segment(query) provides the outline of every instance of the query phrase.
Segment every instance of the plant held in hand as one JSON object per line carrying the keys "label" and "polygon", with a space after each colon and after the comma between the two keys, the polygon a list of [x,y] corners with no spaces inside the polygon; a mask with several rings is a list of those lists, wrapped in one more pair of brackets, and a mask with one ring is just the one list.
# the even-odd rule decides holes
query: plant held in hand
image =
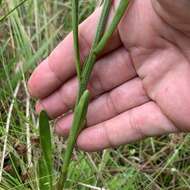
{"label": "plant held in hand", "polygon": [[[73,34],[75,54],[75,62],[79,87],[78,94],[74,111],[74,117],[71,130],[68,138],[68,142],[66,151],[64,155],[64,161],[60,176],[57,183],[56,188],[58,190],[63,190],[65,182],[67,178],[67,175],[70,162],[74,146],[79,133],[83,128],[85,126],[86,118],[90,96],[90,92],[87,89],[87,87],[93,67],[96,61],[97,57],[103,50],[116,28],[125,12],[129,3],[129,0],[121,0],[113,18],[110,25],[109,25],[107,31],[106,28],[109,15],[113,1],[111,0],[104,0],[100,17],[96,32],[95,38],[93,43],[89,55],[82,67],[80,60],[80,53],[78,35],[78,23],[79,23],[78,19],[79,15],[78,10],[79,9],[78,0],[72,0],[72,16]],[[50,162],[48,161],[49,159],[44,151],[44,157],[46,158],[48,166]],[[51,166],[47,167],[48,171],[51,171]],[[40,117],[44,117],[44,112]],[[50,178],[51,183],[53,182]],[[45,149],[45,144],[44,147]]]}
{"label": "plant held in hand", "polygon": [[73,25],[73,34],[75,51],[76,63],[76,67],[79,84],[79,90],[75,108],[74,113],[74,118],[70,134],[68,140],[68,146],[66,151],[64,160],[64,164],[60,178],[58,184],[58,190],[62,190],[67,177],[67,173],[72,152],[77,137],[81,129],[84,127],[85,123],[89,99],[89,93],[87,89],[87,85],[94,65],[97,57],[101,52],[104,48],[107,42],[115,30],[126,10],[129,3],[129,0],[121,0],[119,6],[116,11],[115,15],[107,31],[105,29],[107,22],[112,3],[112,0],[104,0],[104,4],[102,10],[102,11],[97,29],[96,34],[90,53],[81,71],[80,58],[80,53],[78,41],[78,0],[73,0],[72,3],[73,7],[72,11]]}

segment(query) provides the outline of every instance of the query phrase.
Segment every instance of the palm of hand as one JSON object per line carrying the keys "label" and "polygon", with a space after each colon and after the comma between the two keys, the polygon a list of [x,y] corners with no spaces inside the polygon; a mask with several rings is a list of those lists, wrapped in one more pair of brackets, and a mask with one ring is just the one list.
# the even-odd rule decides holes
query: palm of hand
{"label": "palm of hand", "polygon": [[[165,22],[158,16],[153,8],[150,0],[144,1],[136,0],[131,6],[130,10],[124,17],[118,28],[118,31],[110,41],[110,46],[106,48],[107,54],[103,56],[98,60],[92,75],[92,79],[89,85],[89,88],[95,98],[90,104],[87,117],[89,128],[85,129],[79,136],[78,140],[78,144],[82,149],[89,150],[97,150],[112,146],[123,144],[145,137],[180,131],[186,131],[190,130],[190,96],[190,67],[189,63],[190,56],[188,53],[190,39],[181,32],[175,29]],[[73,76],[74,64],[67,65],[74,61],[71,55],[65,62],[67,69],[60,70],[61,63],[58,59],[64,57],[64,51],[66,55],[74,53],[67,50],[73,45],[69,36],[64,42],[59,45],[49,57],[48,60],[45,61],[36,69],[29,82],[30,93],[42,99],[37,105],[37,112],[44,107],[53,119],[65,113],[73,106],[75,98],[77,82],[75,77]],[[56,131],[60,134],[67,135],[72,122],[72,114],[68,114],[59,119],[56,125]],[[81,53],[85,56],[89,53],[84,44],[91,44],[91,37],[85,37],[83,32],[93,26],[91,25],[81,31]],[[93,17],[97,17],[96,12],[88,22],[92,22]],[[46,75],[42,74],[46,70]]]}
{"label": "palm of hand", "polygon": [[[190,47],[190,38],[183,33],[166,23],[154,10],[150,1],[143,2],[137,1],[133,8],[137,10],[131,10],[126,18],[124,18],[120,30],[121,38],[125,46],[129,51],[136,71],[150,100],[154,102],[155,109],[159,109],[166,118],[171,121],[177,130],[190,130],[190,119],[189,115],[190,111],[190,88],[188,84],[190,83],[190,55],[188,51]],[[164,126],[165,121],[163,120],[160,125]],[[150,115],[152,113],[148,112],[146,113]],[[143,32],[138,32],[143,29]],[[127,37],[124,36],[126,32]],[[159,120],[155,123],[159,122]]]}

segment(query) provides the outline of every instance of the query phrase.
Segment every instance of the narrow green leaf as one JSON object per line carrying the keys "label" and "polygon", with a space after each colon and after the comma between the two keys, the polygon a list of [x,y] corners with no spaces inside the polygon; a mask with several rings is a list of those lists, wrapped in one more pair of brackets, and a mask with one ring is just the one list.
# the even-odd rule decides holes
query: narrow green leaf
{"label": "narrow green leaf", "polygon": [[49,177],[50,175],[50,184],[52,188],[52,183],[53,167],[52,150],[51,133],[49,122],[48,116],[47,115],[45,111],[42,111],[40,114],[39,124],[40,142],[41,147],[42,151],[42,160],[43,158],[47,166],[48,172]]}
{"label": "narrow green leaf", "polygon": [[77,137],[79,133],[85,125],[86,116],[89,102],[90,96],[90,94],[88,90],[86,90],[81,97],[79,103],[75,109],[74,117],[72,127],[69,135],[67,147],[64,157],[64,164],[62,169],[60,178],[59,179],[57,188],[58,190],[62,190],[67,177],[68,169],[70,162],[73,149],[76,142]]}
{"label": "narrow green leaf", "polygon": [[81,76],[81,71],[80,54],[79,44],[78,33],[78,26],[79,22],[78,15],[79,17],[78,10],[79,7],[78,2],[79,4],[78,0],[72,0],[72,20],[73,36],[74,41],[75,57],[75,63],[77,74],[77,76],[80,82]]}
{"label": "narrow green leaf", "polygon": [[[0,17],[0,23],[4,21],[9,15],[22,5],[28,0],[24,0],[22,1],[15,7],[6,14],[4,16]],[[1,6],[2,1],[3,0],[0,0],[0,4]]]}
{"label": "narrow green leaf", "polygon": [[40,190],[51,190],[50,177],[47,165],[44,159],[40,159],[38,162],[38,172],[39,186]]}
{"label": "narrow green leaf", "polygon": [[102,38],[95,49],[94,52],[96,55],[100,53],[104,48],[110,38],[115,30],[116,30],[117,27],[125,12],[126,11],[129,4],[129,0],[120,0],[120,2],[115,14],[115,15],[111,23],[111,24],[108,29],[104,34]]}
{"label": "narrow green leaf", "polygon": [[103,35],[104,34],[108,19],[112,3],[112,1],[108,0],[104,0],[103,7],[102,6],[102,11],[98,25],[97,30],[96,28],[96,33],[95,38],[93,42],[92,49],[94,49],[97,45],[101,39]]}
{"label": "narrow green leaf", "polygon": [[95,39],[94,39],[91,51],[85,64],[84,63],[84,68],[82,72],[81,80],[80,84],[79,95],[78,97],[79,99],[85,90],[87,86],[90,76],[91,73],[93,68],[96,61],[96,55],[94,54],[94,50],[101,39],[106,27],[110,11],[112,2],[109,0],[105,0],[103,5],[101,14],[98,25],[96,31]]}

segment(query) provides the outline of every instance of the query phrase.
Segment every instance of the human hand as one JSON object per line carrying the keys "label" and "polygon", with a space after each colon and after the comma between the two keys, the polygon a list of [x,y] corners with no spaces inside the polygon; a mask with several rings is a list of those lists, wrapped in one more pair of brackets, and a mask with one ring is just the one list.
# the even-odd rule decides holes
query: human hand
{"label": "human hand", "polygon": [[[94,151],[116,146],[138,140],[146,137],[185,131],[190,131],[190,12],[189,14],[190,2],[186,0],[146,0],[133,0],[129,10],[125,15],[105,50],[103,55],[98,59],[93,71],[89,85],[89,89],[93,98],[89,106],[87,117],[87,128],[82,131],[79,136],[77,142],[78,147],[87,151]],[[55,131],[60,135],[67,136],[72,122],[72,113],[68,112],[74,105],[78,86],[75,72],[72,34],[69,34],[41,64],[36,68],[31,77],[28,84],[31,95],[40,99],[36,106],[37,113],[44,108],[48,113],[52,119],[58,118],[55,125]],[[81,24],[79,37],[82,60],[87,56],[94,37],[96,25],[101,11],[98,9],[85,21]]]}

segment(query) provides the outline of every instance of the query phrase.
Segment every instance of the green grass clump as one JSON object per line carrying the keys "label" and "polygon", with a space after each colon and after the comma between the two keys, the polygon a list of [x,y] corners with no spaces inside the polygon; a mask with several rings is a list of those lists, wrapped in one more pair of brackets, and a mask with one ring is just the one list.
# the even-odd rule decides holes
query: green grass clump
{"label": "green grass clump", "polygon": [[[40,188],[39,181],[39,174],[38,161],[41,156],[41,150],[39,142],[39,137],[38,118],[35,114],[34,108],[34,101],[30,98],[26,89],[26,82],[33,68],[44,58],[48,55],[58,42],[60,42],[64,37],[72,28],[71,22],[72,18],[71,5],[71,1],[29,0],[20,6],[19,5],[23,0],[2,0],[0,11],[0,19],[2,17],[18,6],[13,12],[0,23],[0,96],[0,161],[4,162],[2,171],[2,178],[0,184],[0,189],[5,190],[24,190],[29,189],[36,190]],[[181,134],[150,138],[137,143],[123,146],[119,148],[91,154],[75,150],[74,151],[69,168],[67,180],[65,184],[65,189],[77,189],[81,190],[98,189],[102,188],[112,190],[118,189],[123,190],[150,190],[154,189],[163,190],[186,190],[190,189],[190,154],[189,150],[190,144],[190,136]],[[63,156],[66,150],[65,142],[61,139],[55,136],[53,150],[53,167],[54,165],[53,177],[57,177],[63,162]],[[96,0],[79,1],[79,22],[85,19],[96,7]],[[1,156],[5,146],[5,156]],[[44,173],[43,176],[48,176]]]}

